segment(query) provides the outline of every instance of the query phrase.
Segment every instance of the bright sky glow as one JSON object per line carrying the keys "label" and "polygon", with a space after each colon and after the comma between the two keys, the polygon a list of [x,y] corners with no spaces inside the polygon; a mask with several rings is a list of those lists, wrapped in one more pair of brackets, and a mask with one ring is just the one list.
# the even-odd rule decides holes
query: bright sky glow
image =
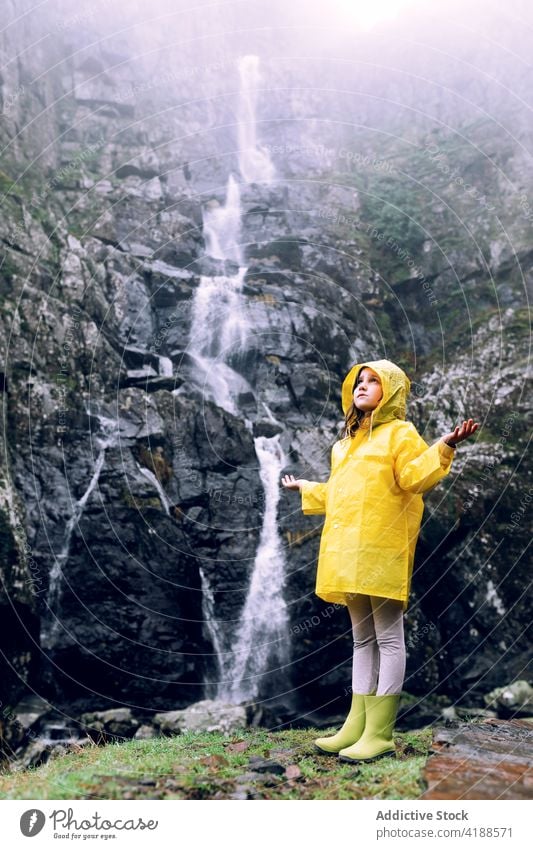
{"label": "bright sky glow", "polygon": [[[395,20],[407,7],[415,5],[421,6],[422,0],[331,0],[332,18],[337,13],[363,30],[368,30],[382,21]],[[430,0],[425,0],[426,4]]]}

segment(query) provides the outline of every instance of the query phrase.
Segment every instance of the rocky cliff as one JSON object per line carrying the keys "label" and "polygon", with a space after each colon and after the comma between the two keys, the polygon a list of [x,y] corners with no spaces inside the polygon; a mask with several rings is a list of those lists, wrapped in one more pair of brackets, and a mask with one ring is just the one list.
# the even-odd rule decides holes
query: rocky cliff
{"label": "rocky cliff", "polygon": [[[340,382],[353,361],[387,356],[402,365],[414,380],[410,415],[429,443],[466,414],[483,423],[476,442],[460,448],[450,477],[428,497],[408,618],[408,693],[434,693],[476,704],[488,689],[527,674],[528,579],[525,558],[532,487],[523,461],[527,444],[528,290],[533,270],[530,69],[524,62],[526,37],[503,11],[486,21],[474,40],[475,10],[458,25],[452,10],[422,14],[416,26],[399,23],[349,37],[332,25],[322,30],[264,2],[185,13],[179,3],[157,5],[149,19],[139,3],[120,13],[103,1],[76,12],[67,3],[51,2],[35,11],[25,2],[10,3],[1,49],[2,161],[1,269],[3,418],[0,499],[3,587],[1,629],[3,705],[13,705],[29,687],[67,710],[76,701],[93,710],[120,704],[165,710],[200,700],[217,674],[213,634],[206,621],[205,576],[220,620],[238,621],[259,541],[265,499],[253,438],[279,432],[289,472],[310,479],[327,479],[330,448],[340,432]],[[204,211],[224,204],[228,174],[237,169],[236,61],[249,52],[260,56],[262,84],[257,99],[257,132],[276,169],[272,183],[249,182],[242,189],[242,241],[247,270],[242,290],[252,334],[234,366],[252,390],[241,394],[238,416],[215,404],[195,386],[190,348],[193,298],[203,275],[229,273],[227,264],[206,255]],[[349,680],[351,637],[345,611],[322,603],[312,593],[321,519],[300,514],[298,496],[284,491],[278,509],[278,529],[285,546],[291,663],[283,673],[266,673],[257,698],[278,701],[291,711],[336,710]]]}

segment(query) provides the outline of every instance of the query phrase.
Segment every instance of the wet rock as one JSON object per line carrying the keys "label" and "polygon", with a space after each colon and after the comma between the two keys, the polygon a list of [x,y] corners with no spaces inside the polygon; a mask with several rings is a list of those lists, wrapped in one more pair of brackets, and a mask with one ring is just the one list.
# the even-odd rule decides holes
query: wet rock
{"label": "wet rock", "polygon": [[183,712],[181,709],[176,711],[168,711],[161,713],[155,714],[153,720],[154,726],[163,734],[169,735],[176,734],[180,734],[182,730]]}
{"label": "wet rock", "polygon": [[41,766],[49,761],[57,758],[70,752],[78,752],[83,749],[94,745],[93,741],[86,736],[78,739],[76,738],[69,740],[51,740],[48,738],[40,738],[33,740],[29,745],[24,748],[19,749],[15,752],[16,760],[11,766],[11,771],[18,771],[32,767],[33,768]]}
{"label": "wet rock", "polygon": [[251,797],[249,796],[250,790],[248,786],[243,784],[242,786],[238,784],[236,790],[231,794],[230,794],[229,798],[235,800],[247,800]]}
{"label": "wet rock", "polygon": [[456,711],[457,716],[462,719],[484,719],[484,718],[488,719],[497,718],[498,714],[494,711],[481,708],[472,707],[472,708],[457,706]]}
{"label": "wet rock", "polygon": [[134,735],[134,739],[142,740],[151,739],[157,736],[157,731],[152,725],[142,724],[136,731]]}
{"label": "wet rock", "polygon": [[443,708],[440,715],[446,724],[453,724],[459,719],[473,719],[471,718],[482,719],[497,718],[498,714],[494,711],[473,707],[471,708],[453,705],[448,707]]}
{"label": "wet rock", "polygon": [[134,718],[129,708],[119,708],[105,711],[99,711],[91,713],[85,713],[81,715],[80,722],[88,734],[92,739],[101,741],[118,737],[123,738],[132,738],[139,726],[139,721]]}
{"label": "wet rock", "polygon": [[533,725],[525,720],[508,720],[489,719],[479,723],[460,723],[450,728],[436,728],[433,735],[432,752],[424,770],[424,777],[427,787],[422,799],[532,799],[531,764],[533,757]]}
{"label": "wet rock", "polygon": [[433,723],[441,717],[443,709],[448,708],[449,702],[445,697],[433,695],[427,695],[419,698],[410,693],[402,693],[398,714],[398,726],[400,730],[408,730],[420,728]]}
{"label": "wet rock", "polygon": [[496,688],[489,693],[484,698],[485,704],[496,709],[501,716],[533,716],[533,688],[526,680],[520,680],[503,687]]}
{"label": "wet rock", "polygon": [[242,707],[208,700],[204,700],[189,706],[183,710],[172,711],[156,714],[153,721],[154,725],[164,734],[177,734],[189,731],[203,732],[208,731],[215,731],[227,734],[241,730],[246,727],[246,710]]}
{"label": "wet rock", "polygon": [[93,741],[90,737],[86,736],[79,739],[54,743],[49,743],[51,749],[50,752],[50,759],[54,759],[64,754],[71,752],[80,752],[83,748],[88,748],[94,745]]}
{"label": "wet rock", "polygon": [[21,700],[15,707],[13,711],[17,721],[26,731],[30,729],[39,722],[42,718],[46,716],[52,708],[49,702],[37,695],[32,694]]}
{"label": "wet rock", "polygon": [[283,429],[281,425],[268,421],[262,421],[254,423],[254,437],[260,436],[264,436],[268,438],[274,436],[278,433],[282,433]]}
{"label": "wet rock", "polygon": [[125,375],[119,380],[119,388],[130,387],[141,387],[147,392],[154,392],[162,390],[172,391],[176,389],[183,383],[183,379],[179,377],[167,376],[158,375],[149,365],[142,369],[128,370]]}
{"label": "wet rock", "polygon": [[235,262],[228,260],[215,259],[206,255],[197,258],[190,266],[193,271],[198,275],[215,276],[233,276],[238,270],[238,266]]}
{"label": "wet rock", "polygon": [[49,760],[54,745],[40,740],[35,740],[23,751],[16,751],[17,761],[12,765],[11,770],[16,771],[31,767],[37,767],[43,765]]}
{"label": "wet rock", "polygon": [[270,759],[263,758],[258,756],[252,756],[249,760],[250,769],[257,773],[261,774],[270,773],[276,775],[281,775],[285,773],[285,768],[282,764]]}

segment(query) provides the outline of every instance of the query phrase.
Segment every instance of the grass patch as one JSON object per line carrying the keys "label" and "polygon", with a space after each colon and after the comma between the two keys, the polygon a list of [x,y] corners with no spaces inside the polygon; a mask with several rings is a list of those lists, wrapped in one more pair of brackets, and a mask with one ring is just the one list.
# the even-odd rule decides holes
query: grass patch
{"label": "grass patch", "polygon": [[[421,774],[427,758],[432,734],[429,728],[396,734],[397,759],[385,759],[359,766],[340,762],[337,758],[315,754],[312,742],[317,733],[314,729],[281,731],[253,730],[229,738],[217,733],[188,733],[176,737],[108,744],[102,747],[95,746],[55,758],[43,766],[0,775],[0,798],[5,799],[364,799],[417,799],[423,790]],[[267,759],[278,764],[278,773],[263,771],[265,764],[253,759]]]}

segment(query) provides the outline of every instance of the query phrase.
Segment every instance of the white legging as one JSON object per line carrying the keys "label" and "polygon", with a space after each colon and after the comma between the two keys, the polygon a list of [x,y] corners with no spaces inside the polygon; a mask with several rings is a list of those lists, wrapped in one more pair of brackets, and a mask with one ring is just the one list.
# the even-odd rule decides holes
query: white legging
{"label": "white legging", "polygon": [[401,693],[405,674],[406,658],[403,627],[403,606],[401,601],[374,596],[358,594],[351,596],[347,604],[351,619],[353,634],[353,660],[352,689],[354,693],[362,694],[391,695]]}

